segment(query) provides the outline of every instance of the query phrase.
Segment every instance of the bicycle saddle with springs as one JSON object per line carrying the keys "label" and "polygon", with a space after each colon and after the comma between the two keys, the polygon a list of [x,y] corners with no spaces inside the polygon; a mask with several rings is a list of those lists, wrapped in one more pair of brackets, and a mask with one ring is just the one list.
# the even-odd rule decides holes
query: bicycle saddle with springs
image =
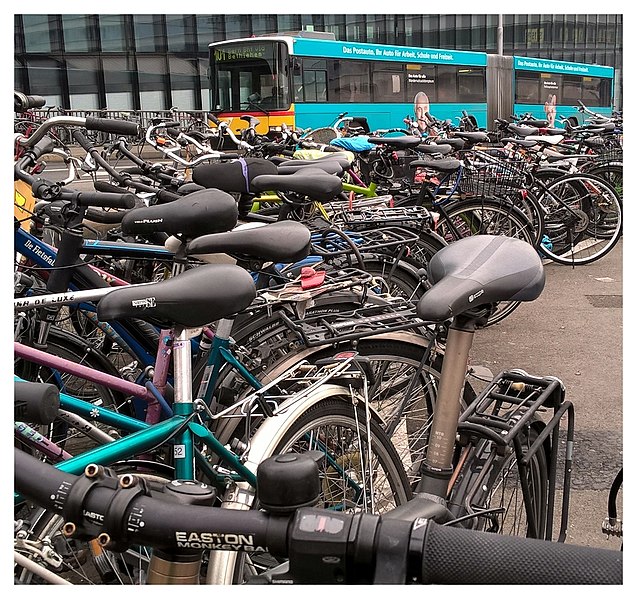
{"label": "bicycle saddle with springs", "polygon": [[434,255],[428,266],[428,277],[432,286],[422,297],[417,306],[418,315],[426,321],[441,322],[459,315],[477,306],[503,301],[531,301],[539,297],[544,287],[545,277],[542,261],[535,249],[528,243],[518,239],[504,236],[476,235],[453,242]]}

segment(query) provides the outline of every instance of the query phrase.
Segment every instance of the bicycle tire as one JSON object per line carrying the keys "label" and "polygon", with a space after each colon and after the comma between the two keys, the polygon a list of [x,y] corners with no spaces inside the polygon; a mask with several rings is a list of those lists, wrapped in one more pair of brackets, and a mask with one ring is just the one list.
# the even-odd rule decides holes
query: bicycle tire
{"label": "bicycle tire", "polygon": [[[508,201],[484,197],[467,200],[460,200],[452,203],[445,211],[446,216],[441,219],[438,224],[438,233],[449,243],[463,237],[480,234],[501,235],[518,238],[533,246],[536,236],[533,225],[521,210]],[[450,227],[450,222],[454,228]]]}
{"label": "bicycle tire", "polygon": [[315,143],[320,144],[328,145],[334,139],[335,139],[341,136],[334,128],[330,127],[322,127],[313,130],[303,136],[303,138],[311,138]]}
{"label": "bicycle tire", "polygon": [[[419,468],[428,444],[428,436],[438,391],[443,355],[433,353],[428,363],[420,365],[427,346],[427,339],[420,335],[409,332],[402,333],[363,338],[352,344],[351,348],[364,358],[369,360],[375,381],[368,389],[368,400],[376,412],[381,417],[404,466],[413,488],[419,477]],[[273,377],[288,368],[295,359],[315,363],[334,354],[334,348],[324,346],[306,350],[273,368]],[[476,393],[467,376],[460,404],[465,407],[474,400]],[[347,351],[351,346],[344,346],[342,350]],[[410,390],[410,397],[406,397],[406,390]]]}
{"label": "bicycle tire", "polygon": [[[543,539],[547,525],[548,469],[550,450],[546,443],[540,446],[539,450],[529,458],[526,472],[522,474],[527,479],[531,504],[525,504],[520,484],[520,474],[515,452],[509,451],[501,455],[489,440],[480,440],[468,449],[469,454],[461,469],[449,496],[448,507],[459,517],[472,516],[463,522],[462,526],[478,530],[514,536],[530,536]],[[522,454],[526,457],[529,448],[538,438],[539,421],[534,421],[527,430],[521,433]],[[536,534],[532,534],[533,527],[529,526],[529,515],[535,525]],[[478,515],[484,510],[496,510],[487,515]]]}
{"label": "bicycle tire", "polygon": [[[370,511],[369,498],[374,498],[374,513],[382,513],[411,499],[411,489],[398,454],[380,425],[373,417],[369,421],[370,438],[367,432],[367,419],[364,409],[353,405],[348,396],[330,396],[313,405],[297,419],[289,423],[270,455],[292,452],[303,452],[313,449],[315,440],[320,438],[324,441],[318,445],[322,448],[329,445],[331,460],[323,459],[318,461],[322,490],[318,506],[339,509]],[[243,584],[248,576],[258,574],[280,563],[269,554],[252,554],[248,556],[240,552],[214,552],[211,558],[215,564],[209,569],[208,584]],[[378,472],[386,473],[382,488],[377,484],[372,493],[363,493],[364,500],[360,503],[352,494],[351,487],[344,482],[344,478],[377,482]],[[367,447],[371,438],[374,466],[365,474],[360,467],[367,462]],[[336,428],[333,435],[329,434],[332,426]],[[259,461],[271,456],[261,455]],[[253,509],[258,507],[258,499]]]}
{"label": "bicycle tire", "polygon": [[[14,364],[15,374],[24,380],[36,382],[51,383],[61,388],[65,393],[82,400],[130,415],[131,411],[126,398],[121,392],[115,391],[105,386],[68,374],[59,372],[23,359],[15,359]],[[119,373],[113,364],[98,350],[75,334],[51,326],[47,342],[47,353],[108,374],[119,377]],[[84,451],[95,444],[79,431],[69,427],[65,422],[56,419],[47,429],[45,433],[50,439],[71,453]]]}
{"label": "bicycle tire", "polygon": [[547,238],[547,243],[542,243],[539,248],[543,256],[559,264],[570,265],[584,265],[598,260],[610,252],[620,239],[623,227],[623,208],[621,200],[613,188],[604,180],[593,175],[580,173],[568,175],[555,179],[547,186],[547,190],[540,199],[547,209],[545,234]]}
{"label": "bicycle tire", "polygon": [[585,166],[582,170],[583,173],[594,175],[604,179],[615,190],[619,197],[623,200],[623,163],[614,161],[599,163],[593,160],[590,164]]}
{"label": "bicycle tire", "polygon": [[[504,235],[519,238],[537,248],[538,234],[533,224],[520,209],[515,206],[508,200],[484,197],[468,200],[463,200],[453,203],[449,208],[445,209],[445,216],[439,221],[438,231],[449,244],[457,239],[459,234],[461,237],[479,234],[487,234]],[[486,326],[491,326],[501,321],[518,308],[521,302],[515,301],[498,302],[494,313],[488,318]]]}

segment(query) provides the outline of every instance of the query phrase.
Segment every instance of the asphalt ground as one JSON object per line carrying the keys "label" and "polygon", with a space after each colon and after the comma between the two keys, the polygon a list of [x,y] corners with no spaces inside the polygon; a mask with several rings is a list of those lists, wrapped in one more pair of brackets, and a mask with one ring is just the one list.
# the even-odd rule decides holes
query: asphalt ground
{"label": "asphalt ground", "polygon": [[[495,374],[513,368],[520,368],[533,375],[559,377],[566,389],[565,399],[574,403],[575,426],[569,521],[566,542],[580,545],[618,549],[622,540],[602,534],[601,525],[607,514],[608,492],[623,458],[623,240],[606,256],[591,264],[574,268],[549,262],[545,264],[546,283],[542,295],[533,302],[522,304],[502,322],[476,333],[472,352],[472,363],[489,368]],[[561,435],[562,455],[566,447]],[[621,515],[621,500],[618,506]]]}

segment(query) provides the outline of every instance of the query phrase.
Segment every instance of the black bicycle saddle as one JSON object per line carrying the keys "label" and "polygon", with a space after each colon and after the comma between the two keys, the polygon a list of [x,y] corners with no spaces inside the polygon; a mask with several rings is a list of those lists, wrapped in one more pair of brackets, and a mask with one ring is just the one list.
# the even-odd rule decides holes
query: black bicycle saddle
{"label": "black bicycle saddle", "polygon": [[156,283],[119,287],[106,295],[98,302],[97,315],[101,321],[115,320],[125,318],[136,318],[170,327],[174,325],[194,328],[206,325],[239,312],[249,306],[256,296],[256,289],[251,274],[238,266],[223,264],[199,266],[163,281]]}
{"label": "black bicycle saddle", "polygon": [[443,248],[433,256],[428,265],[428,279],[433,286],[422,296],[417,306],[417,314],[426,321],[441,322],[459,315],[480,305],[503,301],[531,301],[539,297],[545,285],[545,274],[541,259],[533,246],[522,240],[504,236],[476,235],[456,241]]}

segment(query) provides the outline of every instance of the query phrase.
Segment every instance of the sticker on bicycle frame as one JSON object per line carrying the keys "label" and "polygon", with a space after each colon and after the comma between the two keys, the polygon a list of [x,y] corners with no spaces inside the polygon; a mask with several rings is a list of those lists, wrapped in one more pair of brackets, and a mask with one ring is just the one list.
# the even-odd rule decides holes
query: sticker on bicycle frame
{"label": "sticker on bicycle frame", "polygon": [[186,450],[185,445],[175,445],[174,448],[174,458],[184,458],[186,454]]}

